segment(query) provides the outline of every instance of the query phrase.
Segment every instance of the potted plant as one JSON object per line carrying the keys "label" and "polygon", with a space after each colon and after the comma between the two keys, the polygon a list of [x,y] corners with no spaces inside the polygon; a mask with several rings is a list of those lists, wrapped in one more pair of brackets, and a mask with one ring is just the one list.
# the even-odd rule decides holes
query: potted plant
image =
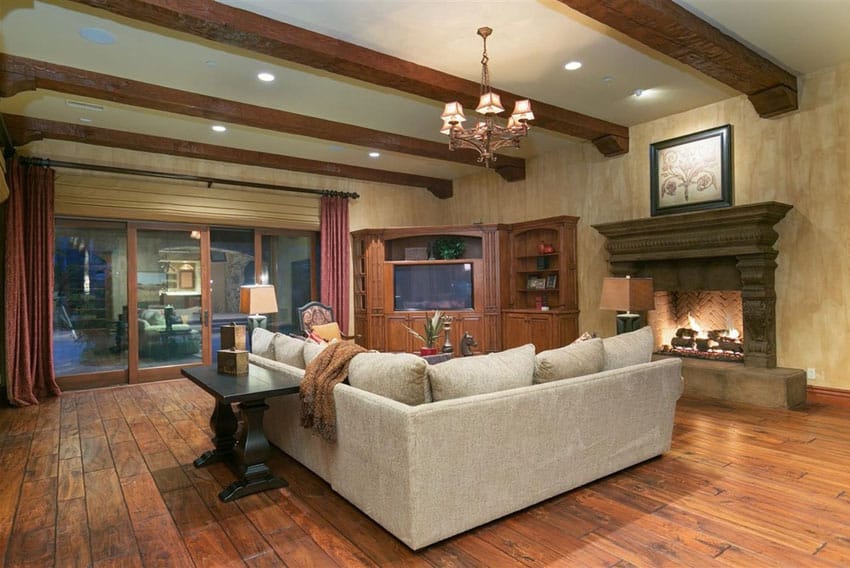
{"label": "potted plant", "polygon": [[415,337],[423,342],[425,346],[420,349],[420,355],[432,355],[437,353],[436,343],[443,328],[447,320],[447,316],[437,309],[430,318],[426,316],[424,323],[424,333],[421,334],[409,327],[405,326],[408,331]]}
{"label": "potted plant", "polygon": [[443,236],[434,240],[431,247],[434,255],[437,259],[451,260],[459,258],[463,255],[465,248],[465,243],[460,237],[452,236]]}

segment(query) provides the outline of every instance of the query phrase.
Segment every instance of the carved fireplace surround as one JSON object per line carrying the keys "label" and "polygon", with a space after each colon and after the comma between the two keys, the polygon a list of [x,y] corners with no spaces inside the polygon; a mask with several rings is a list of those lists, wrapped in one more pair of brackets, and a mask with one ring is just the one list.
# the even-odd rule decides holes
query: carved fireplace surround
{"label": "carved fireplace surround", "polygon": [[[776,202],[765,202],[726,208],[593,225],[607,240],[611,273],[616,276],[653,277],[656,291],[741,290],[744,330],[744,364],[695,361],[683,361],[687,395],[689,374],[693,375],[691,389],[708,396],[760,404],[763,397],[766,406],[794,406],[805,400],[805,376],[801,370],[776,368],[775,270],[778,251],[773,248],[778,236],[774,227],[793,206]],[[752,385],[746,382],[753,376],[757,382],[777,383],[780,391],[764,397],[750,392]],[[704,384],[706,374],[714,376],[714,384]]]}

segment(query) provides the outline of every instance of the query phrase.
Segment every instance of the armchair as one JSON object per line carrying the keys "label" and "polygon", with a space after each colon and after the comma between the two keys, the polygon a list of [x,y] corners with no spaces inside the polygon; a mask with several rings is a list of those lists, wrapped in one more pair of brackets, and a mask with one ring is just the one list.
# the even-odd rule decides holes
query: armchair
{"label": "armchair", "polygon": [[342,333],[337,322],[335,321],[332,308],[317,301],[311,301],[297,309],[301,330],[305,335],[309,335],[311,331],[326,341],[330,341],[334,339],[343,340],[351,340],[356,338],[356,335],[346,335]]}

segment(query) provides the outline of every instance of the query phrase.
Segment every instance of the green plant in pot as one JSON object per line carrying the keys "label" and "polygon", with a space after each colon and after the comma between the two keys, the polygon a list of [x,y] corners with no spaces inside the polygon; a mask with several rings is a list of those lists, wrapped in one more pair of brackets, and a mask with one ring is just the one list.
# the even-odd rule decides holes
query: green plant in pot
{"label": "green plant in pot", "polygon": [[444,237],[439,237],[433,241],[432,248],[432,252],[437,259],[455,259],[459,258],[463,255],[465,248],[465,244],[462,238],[458,237],[446,236]]}
{"label": "green plant in pot", "polygon": [[422,334],[407,326],[404,327],[415,337],[424,343],[424,347],[419,350],[422,355],[427,355],[436,354],[437,350],[436,343],[440,335],[447,320],[447,316],[437,309],[430,318],[426,316],[424,323],[424,330]]}

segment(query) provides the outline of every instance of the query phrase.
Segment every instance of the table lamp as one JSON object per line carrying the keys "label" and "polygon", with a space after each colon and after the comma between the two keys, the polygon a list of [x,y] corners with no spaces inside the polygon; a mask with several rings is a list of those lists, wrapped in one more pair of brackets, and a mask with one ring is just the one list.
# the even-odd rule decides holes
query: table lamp
{"label": "table lamp", "polygon": [[627,275],[625,278],[611,277],[604,278],[599,309],[614,310],[625,313],[617,313],[617,334],[637,330],[640,326],[640,313],[634,313],[654,309],[654,288],[652,278],[633,278]]}
{"label": "table lamp", "polygon": [[245,285],[240,287],[240,312],[249,314],[248,321],[248,325],[249,335],[256,327],[267,328],[267,317],[261,314],[277,313],[278,309],[274,285]]}

